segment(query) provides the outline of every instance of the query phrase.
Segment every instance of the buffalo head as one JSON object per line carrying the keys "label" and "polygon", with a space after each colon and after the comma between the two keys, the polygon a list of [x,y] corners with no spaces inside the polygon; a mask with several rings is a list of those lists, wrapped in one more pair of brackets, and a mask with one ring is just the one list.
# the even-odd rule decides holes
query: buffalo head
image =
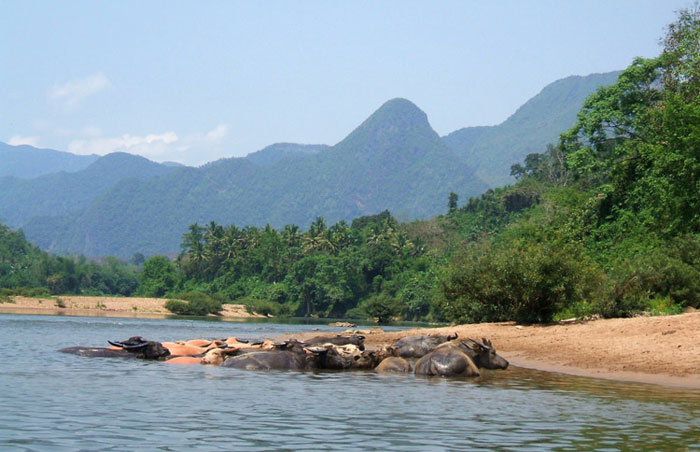
{"label": "buffalo head", "polygon": [[120,348],[131,353],[136,354],[138,358],[147,359],[154,359],[152,360],[162,359],[170,355],[170,351],[159,342],[153,341],[148,341],[138,336],[134,336],[122,342],[114,341],[107,341],[112,345]]}
{"label": "buffalo head", "polygon": [[465,341],[461,341],[461,346],[479,368],[496,369],[506,369],[509,365],[508,361],[496,353],[495,349],[490,341],[485,338],[482,338],[482,342],[469,338]]}

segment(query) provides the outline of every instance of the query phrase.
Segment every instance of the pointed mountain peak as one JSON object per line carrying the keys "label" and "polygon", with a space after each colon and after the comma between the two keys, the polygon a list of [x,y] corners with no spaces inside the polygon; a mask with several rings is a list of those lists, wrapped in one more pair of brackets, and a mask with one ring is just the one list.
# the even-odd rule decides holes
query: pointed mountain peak
{"label": "pointed mountain peak", "polygon": [[366,127],[372,128],[388,126],[403,129],[430,128],[426,114],[412,102],[406,99],[400,98],[395,98],[386,102],[365,121],[359,128]]}
{"label": "pointed mountain peak", "polygon": [[386,102],[341,142],[336,147],[359,150],[363,153],[370,153],[388,149],[396,150],[418,139],[425,143],[439,141],[439,137],[429,124],[426,114],[410,101],[402,98],[396,98]]}

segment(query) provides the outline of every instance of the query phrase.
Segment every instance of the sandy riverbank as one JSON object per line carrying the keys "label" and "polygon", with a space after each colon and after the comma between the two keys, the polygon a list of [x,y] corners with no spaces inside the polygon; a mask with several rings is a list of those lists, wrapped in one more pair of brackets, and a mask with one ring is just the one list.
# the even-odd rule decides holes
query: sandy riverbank
{"label": "sandy riverbank", "polygon": [[[49,298],[33,298],[16,296],[11,298],[12,302],[0,303],[0,313],[31,314],[64,315],[142,318],[164,318],[174,315],[164,307],[167,299],[154,298],[61,296]],[[248,313],[243,305],[225,304],[220,317],[234,319],[258,317],[262,316]]]}
{"label": "sandy riverbank", "polygon": [[625,319],[604,319],[574,324],[554,325],[520,326],[513,323],[497,323],[464,325],[433,329],[414,329],[406,331],[366,334],[366,346],[375,348],[391,344],[406,336],[422,334],[439,334],[458,333],[460,337],[489,338],[498,352],[515,366],[582,376],[667,385],[700,389],[700,312],[658,317],[640,317]]}

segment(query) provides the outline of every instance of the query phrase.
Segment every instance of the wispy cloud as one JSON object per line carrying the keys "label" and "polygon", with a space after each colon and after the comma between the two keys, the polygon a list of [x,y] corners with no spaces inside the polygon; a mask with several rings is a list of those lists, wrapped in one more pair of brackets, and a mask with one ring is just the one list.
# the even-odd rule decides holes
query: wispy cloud
{"label": "wispy cloud", "polygon": [[72,153],[85,155],[92,154],[104,155],[110,153],[119,151],[142,155],[149,158],[159,158],[171,151],[170,145],[174,143],[178,142],[179,138],[175,132],[169,131],[161,134],[150,134],[143,136],[137,136],[126,134],[119,137],[95,137],[84,139],[77,139],[73,140],[69,143],[68,150]]}
{"label": "wispy cloud", "polygon": [[107,77],[103,73],[98,73],[84,78],[72,80],[60,85],[55,85],[49,92],[49,98],[54,101],[60,102],[69,110],[74,109],[87,98],[110,87],[111,83]]}
{"label": "wispy cloud", "polygon": [[204,163],[212,150],[218,148],[222,143],[229,132],[230,127],[225,124],[220,124],[207,132],[190,134],[181,137],[173,131],[143,135],[143,136],[127,134],[117,137],[91,136],[86,134],[81,138],[72,140],[68,146],[68,152],[85,155],[92,154],[104,155],[113,152],[126,152],[141,155],[147,158],[159,161],[171,160],[189,164],[197,164]]}
{"label": "wispy cloud", "polygon": [[217,127],[206,133],[205,139],[212,142],[219,142],[225,137],[229,130],[229,126],[225,124],[219,124]]}
{"label": "wispy cloud", "polygon": [[13,146],[26,145],[34,146],[34,147],[38,146],[39,137],[34,136],[26,137],[17,135],[11,137],[7,143]]}

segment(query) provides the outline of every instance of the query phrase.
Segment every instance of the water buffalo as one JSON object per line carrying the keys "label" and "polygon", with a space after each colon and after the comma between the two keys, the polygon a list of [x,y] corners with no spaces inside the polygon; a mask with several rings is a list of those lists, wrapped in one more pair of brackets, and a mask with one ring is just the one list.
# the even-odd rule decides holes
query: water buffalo
{"label": "water buffalo", "polygon": [[79,355],[89,357],[106,357],[129,358],[136,358],[137,355],[128,351],[118,348],[91,347],[75,346],[60,349],[59,352]]}
{"label": "water buffalo", "polygon": [[461,341],[464,347],[463,349],[467,355],[471,358],[475,365],[480,368],[495,369],[507,369],[509,362],[496,353],[495,349],[490,341],[485,338],[482,338],[482,343],[470,338],[465,341]]}
{"label": "water buffalo", "polygon": [[403,338],[388,348],[390,354],[407,359],[415,359],[420,358],[433,350],[441,344],[455,339],[459,336],[455,333],[454,335],[433,335],[411,336]]}
{"label": "water buffalo", "polygon": [[311,346],[306,348],[319,354],[319,358],[317,363],[318,369],[336,370],[355,369],[374,369],[384,356],[381,352],[370,350],[362,350],[357,346],[350,344],[340,346],[328,343],[318,346]]}
{"label": "water buffalo", "polygon": [[429,376],[454,377],[475,377],[480,375],[479,370],[472,360],[465,352],[466,347],[449,342],[440,345],[432,351],[421,358],[416,362],[414,371],[416,375]]}
{"label": "water buffalo", "polygon": [[316,336],[303,342],[309,345],[326,344],[332,344],[341,346],[349,344],[357,346],[361,351],[364,350],[364,344],[365,336],[359,335],[346,336],[338,335],[334,337]]}
{"label": "water buffalo", "polygon": [[169,350],[163,346],[160,342],[146,340],[137,335],[122,342],[112,341],[107,341],[115,348],[76,347],[70,347],[59,350],[59,352],[76,354],[81,356],[94,357],[110,357],[135,358],[155,360],[162,360],[167,358],[170,354]]}
{"label": "water buffalo", "polygon": [[400,357],[391,356],[382,360],[379,365],[375,367],[375,372],[386,373],[408,373],[412,370],[409,362],[405,359]]}
{"label": "water buffalo", "polygon": [[320,352],[325,352],[326,348],[318,347],[323,350],[316,351],[307,349],[304,343],[294,340],[290,340],[278,345],[278,349],[267,351],[258,351],[245,353],[240,355],[227,358],[221,366],[249,370],[306,370],[318,368],[318,362],[320,358]]}

